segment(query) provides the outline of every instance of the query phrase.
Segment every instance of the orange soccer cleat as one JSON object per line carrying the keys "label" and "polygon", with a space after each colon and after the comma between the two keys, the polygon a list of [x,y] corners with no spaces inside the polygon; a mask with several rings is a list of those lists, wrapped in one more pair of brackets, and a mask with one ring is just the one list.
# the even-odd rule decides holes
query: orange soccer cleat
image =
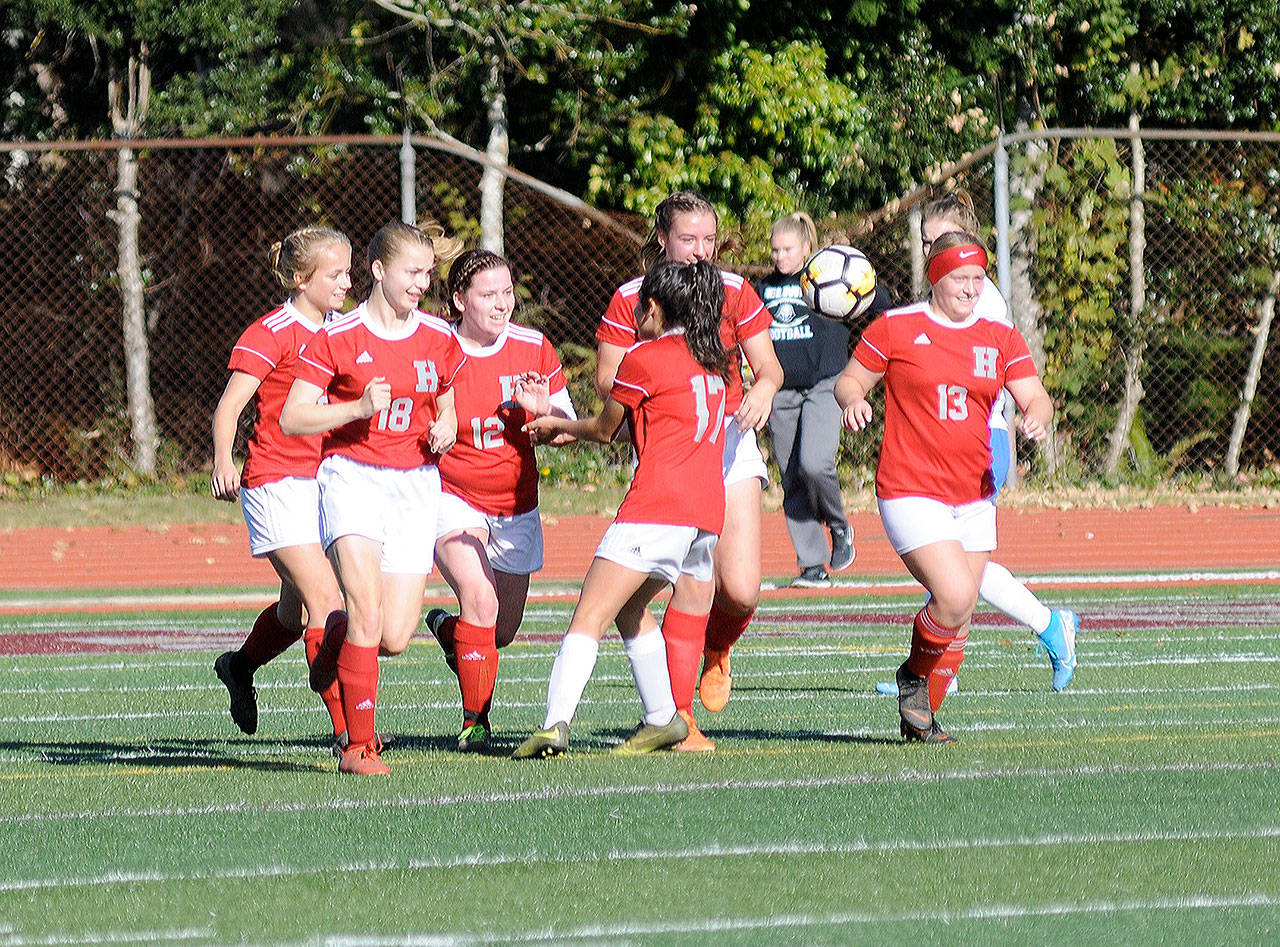
{"label": "orange soccer cleat", "polygon": [[678,714],[686,723],[689,735],[672,748],[678,752],[714,752],[715,744],[700,729],[689,711],[679,710]]}
{"label": "orange soccer cleat", "polygon": [[338,766],[339,773],[358,775],[389,775],[391,770],[381,759],[376,746],[372,743],[365,743],[348,747],[342,754]]}
{"label": "orange soccer cleat", "polygon": [[729,650],[705,649],[703,657],[703,666],[699,684],[699,694],[700,700],[705,709],[714,713],[720,712],[726,705],[732,689],[732,680]]}

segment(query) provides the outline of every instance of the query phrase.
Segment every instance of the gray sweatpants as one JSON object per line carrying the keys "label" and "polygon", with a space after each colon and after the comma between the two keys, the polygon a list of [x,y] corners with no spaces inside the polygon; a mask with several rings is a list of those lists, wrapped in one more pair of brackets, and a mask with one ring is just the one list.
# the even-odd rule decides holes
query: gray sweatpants
{"label": "gray sweatpants", "polygon": [[833,393],[837,375],[804,390],[781,390],[775,395],[769,425],[773,449],[780,468],[784,497],[783,508],[790,537],[801,569],[826,563],[831,555],[827,532],[831,528],[848,528],[836,468],[841,428],[841,412]]}

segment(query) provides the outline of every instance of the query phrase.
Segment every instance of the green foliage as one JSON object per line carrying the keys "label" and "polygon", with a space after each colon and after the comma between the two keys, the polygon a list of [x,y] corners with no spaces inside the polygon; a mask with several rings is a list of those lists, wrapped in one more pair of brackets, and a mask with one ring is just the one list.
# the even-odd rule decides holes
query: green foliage
{"label": "green foliage", "polygon": [[[1047,167],[1019,169],[1021,174],[1034,175],[1042,170],[1044,181],[1031,212],[1037,237],[1035,284],[1046,340],[1046,364],[1041,371],[1047,383],[1074,401],[1098,383],[1100,370],[1115,359],[1121,326],[1116,316],[1122,303],[1127,267],[1124,249],[1127,243],[1129,180],[1126,167],[1119,158],[1113,140],[1084,140],[1063,144],[1057,153],[1046,151],[1040,159]],[[1091,186],[1081,190],[1080,181],[1090,182]]]}
{"label": "green foliage", "polygon": [[1138,110],[1150,122],[1166,126],[1274,128],[1280,116],[1280,37],[1274,29],[1257,27],[1279,21],[1280,5],[1273,0],[1101,0],[1035,0],[1012,6],[1015,14],[997,40],[999,68],[1016,78],[1026,111],[1035,121],[1052,126],[1124,124],[1130,111]]}
{"label": "green foliage", "polygon": [[829,76],[822,47],[794,42],[763,51],[740,44],[720,52],[710,63],[710,80],[687,128],[668,115],[636,114],[592,167],[587,191],[590,198],[648,215],[668,193],[681,187],[701,191],[726,212],[726,223],[742,225],[754,247],[759,245],[772,221],[812,195],[828,194],[858,159],[861,132],[866,126],[867,106],[852,88]]}
{"label": "green foliage", "polygon": [[1044,334],[1045,362],[1041,372],[1047,388],[1057,396],[1057,429],[1062,442],[1081,457],[1098,455],[1114,424],[1116,404],[1123,390],[1123,353],[1131,338],[1127,328],[1127,260],[1129,176],[1112,140],[1067,141],[1016,168],[1016,174],[1043,179],[1031,211],[1037,243],[1033,260],[1033,280]]}

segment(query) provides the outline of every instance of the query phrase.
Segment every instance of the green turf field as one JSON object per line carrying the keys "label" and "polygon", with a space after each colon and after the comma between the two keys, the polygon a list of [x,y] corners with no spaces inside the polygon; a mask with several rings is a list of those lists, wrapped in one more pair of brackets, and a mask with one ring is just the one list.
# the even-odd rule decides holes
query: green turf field
{"label": "green turf field", "polygon": [[[383,665],[379,727],[398,736],[390,779],[338,777],[298,649],[258,673],[262,726],[254,738],[236,731],[211,667],[214,654],[238,640],[253,613],[54,614],[0,619],[8,651],[80,650],[0,656],[0,826],[0,945],[67,942],[504,943],[1274,943],[1280,936],[1280,612],[1275,587],[1208,586],[1195,592],[1173,589],[1070,594],[1084,621],[1077,680],[1066,694],[1050,693],[1048,663],[1033,654],[1030,637],[984,613],[976,622],[959,688],[938,716],[961,740],[955,747],[905,746],[898,737],[895,702],[873,692],[903,658],[914,598],[830,597],[767,601],[735,658],[735,694],[724,714],[699,718],[719,747],[714,755],[613,760],[606,752],[640,717],[621,646],[609,642],[572,730],[573,753],[565,760],[521,762],[455,753],[457,687],[429,639]],[[548,670],[569,606],[530,603],[526,639],[505,652],[500,672],[497,749],[508,753],[541,719]]]}

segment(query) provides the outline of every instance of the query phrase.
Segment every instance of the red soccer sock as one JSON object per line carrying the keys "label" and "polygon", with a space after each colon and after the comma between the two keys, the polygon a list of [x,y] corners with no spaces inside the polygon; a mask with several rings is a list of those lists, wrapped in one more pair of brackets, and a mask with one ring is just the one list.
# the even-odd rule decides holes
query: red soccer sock
{"label": "red soccer sock", "polygon": [[969,630],[965,628],[955,635],[947,647],[941,658],[928,677],[928,685],[931,710],[936,713],[945,698],[948,685],[955,675],[964,659],[965,648],[969,635]]}
{"label": "red soccer sock", "polygon": [[346,641],[342,646],[337,662],[338,680],[350,746],[373,742],[375,735],[376,702],[379,673],[378,646],[360,647]]}
{"label": "red soccer sock", "polygon": [[248,636],[240,649],[242,668],[250,674],[284,652],[302,636],[301,629],[294,631],[284,626],[277,617],[278,601],[266,607],[257,617]]}
{"label": "red soccer sock", "polygon": [[663,619],[661,629],[665,645],[667,662],[673,698],[677,709],[691,713],[706,631],[708,617],[681,612],[668,605]]}
{"label": "red soccer sock", "polygon": [[731,648],[746,630],[754,614],[754,610],[744,615],[730,614],[713,605],[706,620],[705,649],[725,652]]}
{"label": "red soccer sock", "polygon": [[[335,737],[347,729],[345,715],[342,708],[341,694],[336,678],[332,684],[319,694],[330,716]],[[318,652],[324,635],[324,627],[312,627],[305,630],[303,638],[308,667],[313,663]]]}
{"label": "red soccer sock", "polygon": [[906,662],[908,671],[916,677],[927,678],[938,665],[947,649],[960,629],[947,627],[940,624],[932,617],[927,605],[917,613],[914,621],[910,655]]}
{"label": "red soccer sock", "polygon": [[465,723],[470,724],[489,711],[493,694],[499,657],[495,642],[495,627],[477,625],[457,619],[454,626],[454,650],[457,660],[457,674],[460,687]]}
{"label": "red soccer sock", "polygon": [[456,644],[457,626],[459,622],[459,618],[453,615],[449,615],[440,623],[439,633],[437,638],[443,650],[447,652],[452,651],[456,649]]}

